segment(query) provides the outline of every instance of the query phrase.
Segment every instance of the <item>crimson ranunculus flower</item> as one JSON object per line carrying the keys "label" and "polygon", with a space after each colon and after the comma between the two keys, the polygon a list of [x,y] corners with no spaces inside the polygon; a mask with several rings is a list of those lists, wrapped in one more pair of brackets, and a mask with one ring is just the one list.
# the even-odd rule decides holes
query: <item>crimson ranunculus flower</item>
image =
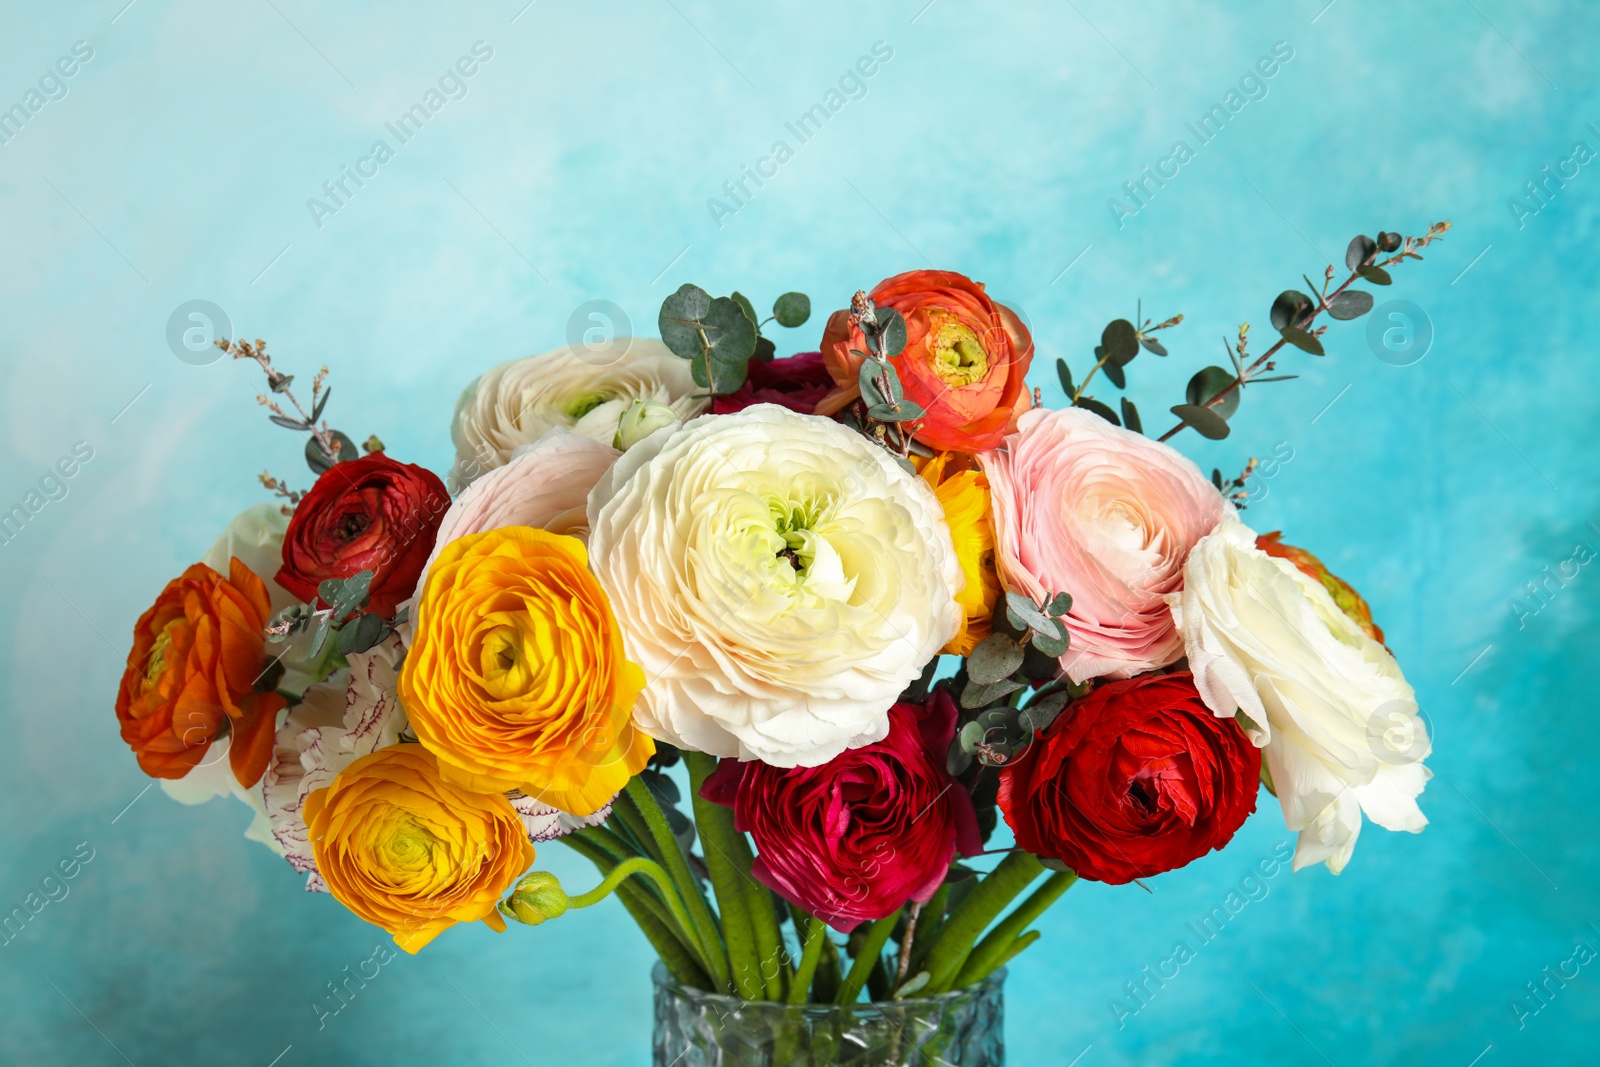
{"label": "crimson ranunculus flower", "polygon": [[1039,856],[1058,859],[1085,878],[1117,885],[1177,868],[1227,843],[1256,806],[1261,755],[1234,721],[1216,717],[1203,702],[1187,671],[1160,676],[1145,675],[1104,685],[1070,706],[1001,777],[997,802],[1020,847]]}
{"label": "crimson ranunculus flower", "polygon": [[712,398],[712,414],[729,414],[758,403],[772,403],[803,414],[812,414],[817,404],[832,391],[833,383],[820,352],[807,352],[769,361],[751,360],[748,365],[748,375],[744,384],[733,393]]}
{"label": "crimson ranunculus flower", "polygon": [[956,726],[957,708],[947,692],[940,689],[923,705],[900,703],[889,709],[890,729],[885,740],[847,751],[820,767],[780,769],[755,761],[724,760],[702,786],[703,797],[734,808],[736,829],[752,833],[758,851],[752,870],[757,879],[843,933],[892,913],[909,900],[927,902],[942,883],[957,850],[970,855],[983,849],[969,793],[951,780],[944,766]]}
{"label": "crimson ranunculus flower", "polygon": [[[1013,311],[988,297],[983,285],[952,271],[917,270],[884,280],[869,294],[876,306],[893,308],[906,319],[906,345],[900,355],[892,359],[907,398],[927,411],[915,438],[934,449],[977,453],[996,447],[1031,402],[1025,379],[1035,349],[1030,333]],[[858,375],[862,359],[851,352],[868,350],[862,331],[851,323],[849,310],[838,310],[830,317],[820,347],[837,388],[815,411],[826,416],[842,409],[859,396]]]}
{"label": "crimson ranunculus flower", "polygon": [[285,534],[277,583],[304,601],[314,601],[321,580],[349,577],[365,570],[373,570],[368,611],[387,617],[414,592],[419,574],[429,556],[438,526],[451,501],[443,482],[424,467],[398,463],[379,451],[360,458],[339,463],[325,471],[296,507]]}

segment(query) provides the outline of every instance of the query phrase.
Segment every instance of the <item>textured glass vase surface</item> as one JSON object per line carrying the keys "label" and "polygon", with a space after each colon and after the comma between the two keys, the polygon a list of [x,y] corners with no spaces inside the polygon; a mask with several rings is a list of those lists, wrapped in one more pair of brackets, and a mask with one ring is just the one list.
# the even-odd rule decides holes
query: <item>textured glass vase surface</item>
{"label": "textured glass vase surface", "polygon": [[820,1067],[836,1065],[930,1067],[994,1067],[1004,1064],[1002,969],[972,988],[932,997],[846,1006],[816,1005],[792,1006],[748,1001],[679,986],[659,963],[654,970],[654,1067]]}

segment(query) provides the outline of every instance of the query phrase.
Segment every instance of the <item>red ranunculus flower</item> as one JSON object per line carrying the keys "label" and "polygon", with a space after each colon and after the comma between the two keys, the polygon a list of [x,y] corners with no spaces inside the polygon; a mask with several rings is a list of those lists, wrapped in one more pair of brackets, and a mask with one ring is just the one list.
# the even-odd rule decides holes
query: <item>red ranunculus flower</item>
{"label": "red ranunculus flower", "polygon": [[812,414],[817,404],[832,391],[833,383],[820,352],[807,352],[769,361],[750,360],[747,381],[733,393],[713,398],[711,410],[712,414],[731,414],[758,403],[773,403],[803,414]]}
{"label": "red ranunculus flower", "polygon": [[[917,270],[884,280],[869,294],[876,306],[893,308],[906,319],[906,346],[893,360],[906,397],[927,411],[915,438],[934,449],[976,453],[994,449],[1031,403],[1025,379],[1035,349],[1030,333],[1013,311],[988,297],[982,285],[952,271]],[[851,323],[849,310],[833,313],[823,334],[822,352],[837,388],[818,408],[816,414],[832,415],[859,397],[858,376],[861,359],[850,352],[868,350],[862,331]]]}
{"label": "red ranunculus flower", "polygon": [[755,761],[724,760],[702,786],[703,797],[734,808],[736,829],[752,833],[758,851],[752,870],[758,880],[839,930],[849,932],[861,922],[882,919],[910,900],[927,902],[942,883],[957,850],[970,855],[982,849],[969,792],[951,781],[944,764],[956,727],[957,709],[950,695],[941,688],[923,705],[900,703],[889,709],[890,729],[885,740],[847,751],[821,767],[780,769]]}
{"label": "red ranunculus flower", "polygon": [[1104,685],[1071,706],[1001,775],[998,803],[1020,847],[1040,856],[1058,859],[1086,878],[1116,885],[1177,868],[1227,843],[1255,807],[1260,770],[1260,754],[1233,720],[1218,718],[1205,706],[1186,671],[1161,676],[1145,675]]}
{"label": "red ranunculus flower", "polygon": [[367,611],[384,616],[393,615],[399,603],[410,597],[431,550],[439,524],[451,501],[442,480],[423,467],[398,463],[379,451],[360,458],[339,463],[325,471],[298,505],[285,533],[282,566],[275,579],[281,586],[308,603],[316,598],[318,584],[325,579],[348,577],[365,570],[374,570]]}

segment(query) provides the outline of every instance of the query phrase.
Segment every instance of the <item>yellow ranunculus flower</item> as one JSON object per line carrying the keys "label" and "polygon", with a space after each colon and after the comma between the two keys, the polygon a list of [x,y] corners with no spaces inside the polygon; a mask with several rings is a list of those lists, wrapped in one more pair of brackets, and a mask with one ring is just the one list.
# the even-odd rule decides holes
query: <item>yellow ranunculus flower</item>
{"label": "yellow ranunculus flower", "polygon": [[966,457],[960,453],[944,452],[921,464],[920,474],[932,487],[943,509],[966,582],[965,587],[956,599],[965,614],[962,627],[942,651],[947,654],[966,656],[991,631],[993,610],[1001,587],[993,564],[994,538],[990,515],[990,496],[987,480],[982,472],[974,469],[961,469]]}
{"label": "yellow ranunculus flower", "polygon": [[496,907],[499,898],[534,861],[535,852],[519,816],[504,795],[469,792],[442,779],[436,759],[416,744],[396,744],[355,760],[326,787],[310,793],[303,807],[318,871],[333,896],[358,916],[387,930],[401,949],[413,954],[455,923],[482,920],[501,932],[506,926]]}
{"label": "yellow ranunculus flower", "polygon": [[655,752],[652,740],[633,726],[632,709],[646,678],[639,667],[625,658],[620,631],[605,592],[587,568],[587,554],[581,540],[517,525],[466,535],[445,545],[431,566],[416,606],[415,633],[399,679],[399,693],[411,726],[423,746],[436,755],[445,779],[480,792],[517,790],[567,813],[586,816],[603,808]]}

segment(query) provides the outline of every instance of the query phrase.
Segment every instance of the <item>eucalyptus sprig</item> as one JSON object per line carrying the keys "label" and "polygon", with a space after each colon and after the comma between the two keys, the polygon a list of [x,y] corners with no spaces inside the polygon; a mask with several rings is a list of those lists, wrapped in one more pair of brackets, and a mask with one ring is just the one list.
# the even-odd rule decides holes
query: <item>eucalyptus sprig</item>
{"label": "eucalyptus sprig", "polygon": [[761,333],[762,327],[772,321],[790,329],[804,324],[810,317],[810,300],[804,293],[786,292],[775,301],[771,316],[760,320],[750,300],[737,291],[726,297],[713,297],[697,285],[686,283],[665,299],[658,315],[658,326],[663,343],[679,357],[690,360],[694,380],[712,396],[730,394],[745,383],[750,359],[769,361],[775,356],[776,345]]}
{"label": "eucalyptus sprig", "polygon": [[[1272,304],[1268,318],[1280,337],[1260,356],[1246,365],[1248,324],[1241,326],[1238,342],[1229,351],[1232,370],[1212,365],[1197,373],[1187,387],[1186,402],[1170,409],[1181,421],[1157,439],[1165,442],[1189,425],[1208,439],[1219,440],[1229,435],[1228,422],[1247,384],[1286,380],[1294,375],[1263,376],[1276,368],[1275,357],[1288,344],[1318,357],[1326,354],[1321,339],[1328,326],[1312,324],[1323,311],[1336,320],[1347,321],[1361,317],[1372,309],[1375,300],[1370,292],[1350,288],[1359,279],[1381,287],[1393,283],[1388,269],[1410,259],[1423,260],[1418,250],[1442,238],[1452,224],[1447,220],[1431,224],[1424,236],[1416,237],[1385,231],[1374,238],[1358,234],[1348,245],[1345,260],[1350,275],[1330,291],[1336,268],[1328,264],[1320,287],[1305,278],[1312,296],[1292,289],[1282,292]],[[1390,256],[1380,262],[1379,254]]]}
{"label": "eucalyptus sprig", "polygon": [[310,433],[305,448],[305,457],[310,470],[319,475],[338,462],[358,458],[359,452],[351,439],[341,432],[330,428],[326,420],[320,421],[332,390],[323,388],[329,369],[324,365],[313,378],[310,412],[299,402],[291,388],[294,376],[277,371],[266,349],[266,342],[258,338],[254,343],[220,338],[213,342],[219,349],[236,359],[250,359],[265,372],[270,392],[283,397],[295,409],[296,416],[288,415],[280,404],[265,394],[257,396],[257,403],[268,409],[270,422],[290,430]]}
{"label": "eucalyptus sprig", "polygon": [[407,620],[408,609],[403,608],[390,620],[361,610],[370,602],[370,584],[375,572],[365,570],[347,578],[326,579],[318,585],[318,600],[328,607],[319,608],[314,604],[295,604],[282,610],[270,620],[265,630],[268,639],[275,642],[285,641],[316,626],[311,653],[313,657],[320,653],[330,633],[336,634],[336,647],[341,656],[368,651],[386,639]]}
{"label": "eucalyptus sprig", "polygon": [[1128,397],[1120,398],[1121,417],[1106,404],[1085,393],[1088,384],[1100,371],[1119,391],[1127,387],[1125,368],[1143,350],[1164,358],[1169,352],[1153,334],[1180,325],[1185,317],[1181,313],[1158,323],[1142,316],[1142,301],[1136,311],[1137,326],[1125,319],[1117,319],[1107,325],[1102,333],[1101,344],[1093,350],[1097,361],[1081,382],[1074,386],[1072,373],[1065,359],[1058,359],[1056,366],[1058,377],[1071,405],[1088,410],[1114,424],[1142,433],[1142,423],[1136,407]]}

